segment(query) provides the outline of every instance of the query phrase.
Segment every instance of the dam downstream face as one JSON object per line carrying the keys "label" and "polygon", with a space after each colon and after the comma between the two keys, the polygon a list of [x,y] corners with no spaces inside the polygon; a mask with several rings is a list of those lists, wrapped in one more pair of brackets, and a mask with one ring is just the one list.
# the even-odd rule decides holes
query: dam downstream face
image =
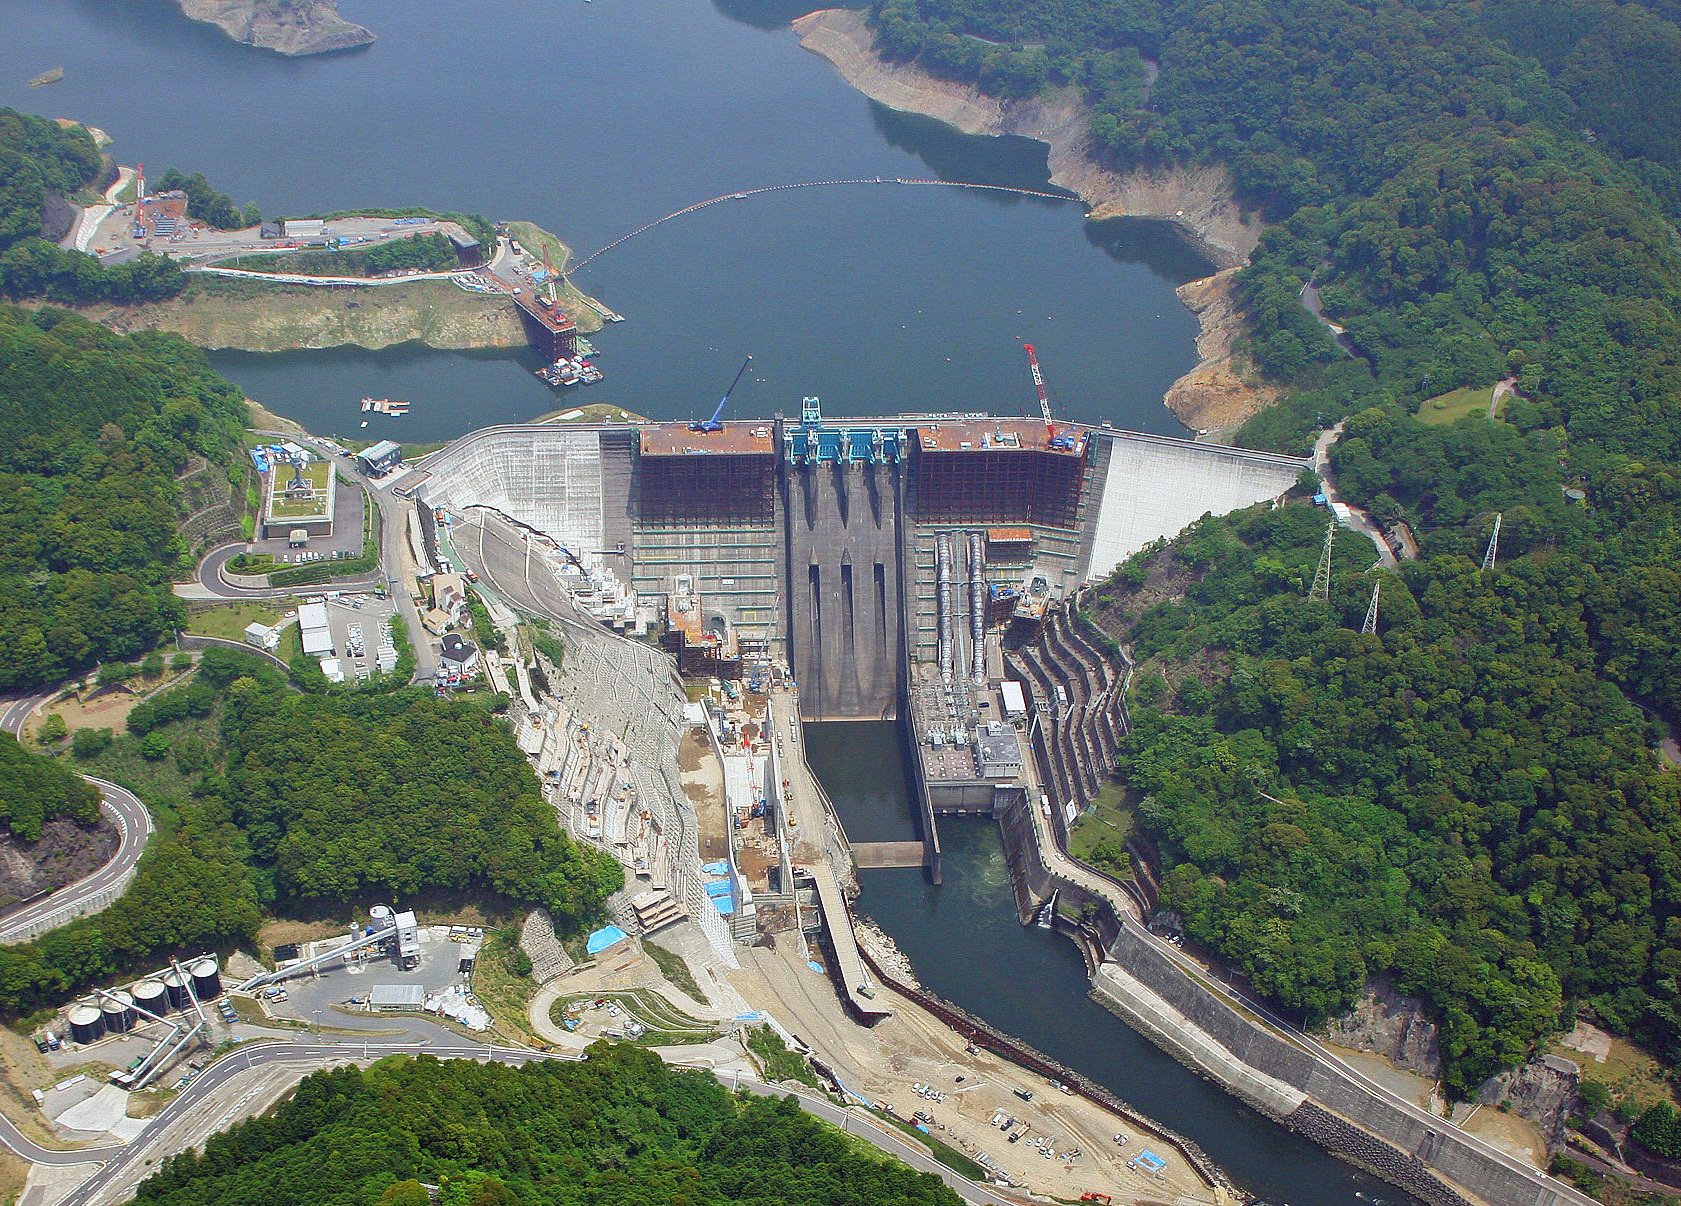
{"label": "dam downstream face", "polygon": [[[784,28],[757,28],[751,4],[682,0],[546,5],[490,0],[473,6],[469,37],[450,30],[434,6],[345,0],[343,14],[371,26],[380,40],[364,50],[296,61],[253,50],[180,16],[169,2],[49,4],[0,0],[0,104],[72,116],[110,131],[120,160],[202,172],[222,191],[280,217],[383,204],[418,204],[536,220],[587,254],[648,221],[698,201],[756,186],[836,178],[936,176],[1038,188],[1045,184],[1044,147],[1025,140],[977,140],[870,104]],[[1170,435],[1181,430],[1160,404],[1163,390],[1194,363],[1195,324],[1173,290],[1208,267],[1161,223],[1085,224],[1080,205],[958,190],[886,186],[798,190],[717,205],[635,239],[590,265],[578,282],[630,319],[601,333],[603,383],[554,393],[532,377],[533,355],[472,356],[407,347],[381,353],[340,350],[277,357],[215,356],[215,362],[260,401],[320,433],[427,442],[588,402],[621,405],[656,418],[705,417],[747,351],[756,365],[731,402],[735,414],[796,413],[802,395],[821,395],[828,413],[866,415],[916,410],[1035,412],[1020,343],[1040,348],[1059,415]],[[401,420],[359,414],[364,394],[413,402]],[[66,77],[49,91],[26,88],[32,74],[62,64]]]}
{"label": "dam downstream face", "polygon": [[[1193,1139],[1244,1188],[1273,1204],[1301,1206],[1419,1206],[1409,1195],[1346,1164],[1249,1109],[1221,1089],[1190,1072],[1089,998],[1084,962],[1074,944],[1058,934],[1019,925],[996,822],[989,819],[941,817],[944,883],[933,887],[920,870],[863,870],[858,911],[877,922],[911,960],[923,985],[1102,1083],[1145,1113]],[[904,749],[893,724],[806,724],[805,739],[811,762],[853,841],[902,841],[919,836],[904,781]]]}

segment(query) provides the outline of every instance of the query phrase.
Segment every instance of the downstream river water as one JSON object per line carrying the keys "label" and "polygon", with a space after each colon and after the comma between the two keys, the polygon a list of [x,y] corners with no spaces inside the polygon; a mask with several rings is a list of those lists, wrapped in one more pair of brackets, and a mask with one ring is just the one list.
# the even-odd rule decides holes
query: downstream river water
{"label": "downstream river water", "polygon": [[[706,198],[768,184],[837,178],[923,176],[1040,188],[1046,180],[1044,148],[1023,140],[977,140],[870,103],[798,45],[784,23],[805,8],[782,0],[483,0],[470,6],[343,0],[343,14],[376,30],[379,42],[349,54],[291,60],[238,46],[159,0],[0,0],[0,105],[80,119],[108,130],[121,160],[202,172],[236,199],[280,216],[375,205],[419,204],[536,220],[585,253],[654,218]],[[745,352],[757,366],[735,395],[742,413],[796,412],[802,395],[819,394],[832,414],[959,409],[1023,414],[1035,405],[1019,344],[1039,345],[1060,414],[1165,434],[1182,430],[1160,403],[1164,388],[1194,363],[1195,323],[1173,292],[1209,266],[1160,223],[1085,224],[1079,205],[966,191],[883,186],[793,191],[710,208],[631,241],[587,268],[578,283],[630,319],[601,333],[605,383],[555,397],[531,375],[532,355],[434,352],[420,347],[256,355],[217,353],[215,363],[265,404],[323,434],[357,433],[365,393],[411,400],[407,418],[374,418],[366,434],[423,442],[589,400],[668,418],[708,414]],[[1187,1072],[1088,1000],[1080,957],[1065,940],[1017,925],[995,829],[975,821],[945,827],[946,886],[935,890],[916,872],[865,872],[862,906],[894,936],[931,987],[1085,1071],[1200,1143],[1246,1186],[1275,1202],[1330,1205],[1402,1197],[1258,1117]],[[813,726],[809,744],[854,838],[906,837],[912,825],[898,741],[890,726]],[[29,78],[62,65],[63,82],[32,91]]]}

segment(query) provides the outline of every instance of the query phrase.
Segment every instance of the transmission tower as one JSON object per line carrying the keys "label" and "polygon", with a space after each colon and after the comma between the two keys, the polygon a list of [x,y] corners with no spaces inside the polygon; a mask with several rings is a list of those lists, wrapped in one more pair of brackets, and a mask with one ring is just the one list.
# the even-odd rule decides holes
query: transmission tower
{"label": "transmission tower", "polygon": [[1322,553],[1308,597],[1310,602],[1328,602],[1328,597],[1331,569],[1332,550],[1336,524],[1333,520],[1327,527]]}
{"label": "transmission tower", "polygon": [[1376,630],[1379,606],[1379,598],[1381,587],[1381,582],[1374,582],[1374,587],[1366,616],[1361,629],[1363,634],[1375,634]]}
{"label": "transmission tower", "polygon": [[1502,519],[1502,513],[1497,513],[1495,517],[1491,535],[1483,559],[1481,569],[1486,571],[1494,569],[1498,552],[1498,545]]}

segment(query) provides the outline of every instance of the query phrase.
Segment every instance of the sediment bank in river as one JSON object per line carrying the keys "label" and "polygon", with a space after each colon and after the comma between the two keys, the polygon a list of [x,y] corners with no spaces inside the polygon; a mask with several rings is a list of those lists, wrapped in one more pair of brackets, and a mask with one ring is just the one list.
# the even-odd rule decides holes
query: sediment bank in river
{"label": "sediment bank in river", "polygon": [[[1076,88],[1068,87],[1025,100],[1006,100],[986,95],[971,85],[939,78],[913,64],[893,64],[877,55],[865,12],[833,8],[808,14],[792,23],[803,47],[830,61],[853,87],[889,108],[929,116],[969,134],[1026,136],[1047,143],[1051,182],[1078,194],[1090,207],[1092,220],[1125,217],[1158,219],[1172,223],[1223,271],[1246,264],[1264,227],[1235,201],[1229,174],[1214,166],[1115,172],[1091,157],[1090,108]],[[1183,423],[1202,434],[1227,432],[1275,399],[1275,392],[1252,383],[1248,364],[1233,351],[1242,322],[1231,299],[1231,272],[1224,271],[1181,288],[1180,296],[1203,323],[1198,342],[1199,364],[1169,388],[1165,403]]]}

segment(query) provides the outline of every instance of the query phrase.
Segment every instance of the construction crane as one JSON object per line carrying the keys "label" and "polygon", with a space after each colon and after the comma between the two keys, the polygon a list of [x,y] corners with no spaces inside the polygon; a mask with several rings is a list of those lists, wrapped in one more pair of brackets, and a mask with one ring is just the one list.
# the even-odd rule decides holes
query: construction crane
{"label": "construction crane", "polygon": [[1055,428],[1048,392],[1034,346],[1026,343],[1023,348],[1026,352],[1039,404],[1046,427],[1047,438],[1052,449],[1069,450],[1076,446],[1076,437],[1072,428],[1059,434]]}
{"label": "construction crane", "polygon": [[706,433],[722,431],[721,416],[730,397],[752,360],[752,356],[748,355],[710,418],[703,421],[697,421],[690,424],[690,431]]}

